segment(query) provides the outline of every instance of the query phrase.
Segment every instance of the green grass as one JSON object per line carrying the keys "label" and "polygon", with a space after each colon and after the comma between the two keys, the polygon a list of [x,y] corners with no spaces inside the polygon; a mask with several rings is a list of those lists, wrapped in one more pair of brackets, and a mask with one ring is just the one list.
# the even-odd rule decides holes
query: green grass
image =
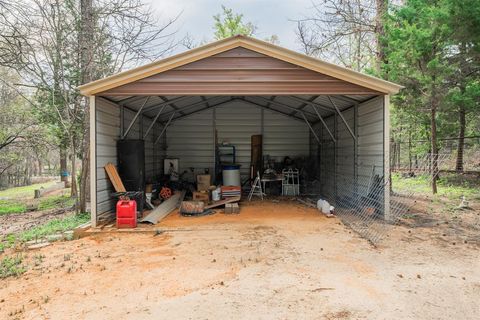
{"label": "green grass", "polygon": [[21,213],[26,212],[26,205],[23,203],[19,203],[15,201],[9,200],[0,200],[0,215],[3,215],[15,213]]}
{"label": "green grass", "polygon": [[17,255],[13,257],[4,257],[0,262],[0,278],[6,278],[12,276],[18,276],[26,272],[26,268],[22,265],[23,259],[22,255]]}
{"label": "green grass", "polygon": [[27,241],[41,238],[45,237],[49,235],[58,233],[73,229],[80,225],[89,221],[90,217],[89,213],[83,213],[75,215],[69,216],[64,218],[51,220],[45,224],[41,225],[15,235],[16,239],[20,241]]}
{"label": "green grass", "polygon": [[44,210],[56,208],[64,208],[71,207],[75,204],[75,199],[70,197],[66,195],[61,195],[57,196],[53,196],[47,197],[41,200],[38,206],[38,210]]}
{"label": "green grass", "polygon": [[0,191],[0,198],[14,199],[25,198],[33,198],[34,196],[34,190],[36,189],[40,189],[41,187],[46,188],[54,185],[57,181],[49,181],[49,182],[34,184],[27,186],[18,187],[6,189]]}
{"label": "green grass", "polygon": [[[437,184],[438,194],[434,197],[445,197],[451,200],[457,200],[464,196],[469,200],[475,199],[480,201],[480,179],[475,176],[470,176],[454,174],[441,174]],[[392,185],[394,191],[406,191],[409,193],[413,192],[415,194],[426,196],[432,196],[430,178],[428,175],[419,176],[412,178],[404,178],[397,174],[392,174]]]}

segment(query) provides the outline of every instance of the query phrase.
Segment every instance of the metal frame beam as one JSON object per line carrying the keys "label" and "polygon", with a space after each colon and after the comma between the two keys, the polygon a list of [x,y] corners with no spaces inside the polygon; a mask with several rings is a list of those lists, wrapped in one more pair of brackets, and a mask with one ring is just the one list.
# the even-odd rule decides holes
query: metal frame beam
{"label": "metal frame beam", "polygon": [[165,101],[161,103],[150,106],[147,107],[143,112],[145,113],[162,107],[166,105],[171,105],[169,104],[185,100],[191,97],[187,96],[181,96],[183,97],[179,97],[169,100]]}
{"label": "metal frame beam", "polygon": [[124,138],[128,136],[128,134],[139,116],[142,112],[143,109],[150,98],[150,96],[147,96],[147,97],[140,108],[135,115],[131,122],[127,128],[127,130],[122,134],[121,139],[126,139]]}
{"label": "metal frame beam", "polygon": [[[266,102],[266,103],[270,103],[273,105],[275,105],[282,108],[286,108],[293,111],[297,111],[299,110],[297,108],[293,107],[277,101],[273,101],[260,96],[255,96],[256,99],[259,99]],[[316,115],[312,113],[305,111],[298,111],[309,115],[309,116],[316,117]]]}
{"label": "metal frame beam", "polygon": [[[210,105],[206,105],[208,106],[198,110],[196,110],[192,112],[185,114],[174,119],[173,118],[173,122],[177,121],[183,118],[187,117],[196,113],[204,111],[209,109],[214,108],[221,105],[237,100],[237,98],[232,98],[232,97],[228,100],[224,101],[214,104]],[[209,99],[207,99],[201,102],[205,102]]]}
{"label": "metal frame beam", "polygon": [[179,110],[183,111],[192,107],[199,106],[197,105],[208,104],[206,103],[212,100],[218,99],[220,97],[224,97],[222,96],[211,96],[213,97],[205,98],[205,100],[199,101],[192,104],[180,107],[178,110],[169,111],[164,114],[166,116],[170,115],[172,113],[178,112]]}
{"label": "metal frame beam", "polygon": [[272,107],[262,105],[256,102],[248,100],[244,98],[239,98],[239,100],[264,109],[280,114],[285,116],[289,117],[298,121],[304,122],[304,120],[300,118],[285,112],[276,109],[270,108]]}
{"label": "metal frame beam", "polygon": [[317,141],[320,146],[321,144],[320,140],[319,138],[311,125],[307,119],[304,113],[302,111],[301,113],[303,117],[305,122],[314,136]]}
{"label": "metal frame beam", "polygon": [[[184,114],[182,110],[181,112],[179,109],[179,107],[178,107],[172,102],[171,101],[169,105],[174,109],[174,110],[179,111],[180,114]],[[159,98],[165,102],[169,102],[168,101],[165,97],[161,96],[158,96]]]}
{"label": "metal frame beam", "polygon": [[[298,107],[298,110],[303,110],[306,106],[310,105],[307,103],[303,103],[302,105]],[[319,97],[318,95],[316,96],[314,96],[307,100],[310,102],[312,102]],[[296,114],[299,111],[292,111],[292,115]]]}
{"label": "metal frame beam", "polygon": [[167,106],[163,106],[159,111],[148,128],[143,137],[144,141],[148,135],[150,131],[156,123],[161,114],[165,108]]}
{"label": "metal frame beam", "polygon": [[348,124],[343,115],[339,109],[329,95],[327,95],[327,97],[335,109],[337,113],[340,117],[342,121],[350,133],[353,139],[356,140],[357,140],[357,138],[354,133],[353,131]]}
{"label": "metal frame beam", "polygon": [[336,140],[334,136],[330,130],[322,117],[315,106],[311,105],[312,108],[316,113],[320,121],[323,125],[327,131],[334,143],[335,142],[336,144]]}
{"label": "metal frame beam", "polygon": [[175,111],[170,117],[168,121],[163,128],[160,134],[155,141],[154,144],[157,144],[161,137],[162,137],[166,130],[173,118],[175,114]]}
{"label": "metal frame beam", "polygon": [[299,102],[304,103],[310,105],[315,105],[324,110],[332,112],[336,112],[335,111],[333,108],[320,104],[317,102],[315,102],[311,101],[296,97],[297,96],[288,96],[288,98],[295,100]]}

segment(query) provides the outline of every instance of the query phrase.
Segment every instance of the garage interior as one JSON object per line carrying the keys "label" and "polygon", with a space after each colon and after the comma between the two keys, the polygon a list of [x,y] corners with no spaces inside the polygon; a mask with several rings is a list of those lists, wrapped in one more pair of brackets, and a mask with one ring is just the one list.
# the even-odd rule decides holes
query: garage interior
{"label": "garage interior", "polygon": [[[335,208],[335,212],[347,209],[352,212],[362,207],[375,209],[371,216],[388,218],[388,193],[384,185],[389,169],[389,118],[388,106],[389,95],[398,92],[400,86],[311,58],[262,41],[243,36],[235,36],[163,60],[85,85],[80,88],[82,94],[90,96],[91,124],[91,179],[92,225],[114,216],[116,199],[114,188],[104,167],[110,163],[118,167],[124,151],[118,146],[126,141],[136,141],[143,147],[140,153],[144,164],[144,181],[138,191],[145,192],[147,184],[157,192],[166,184],[172,189],[190,189],[184,185],[196,186],[197,176],[209,174],[212,187],[224,185],[222,170],[231,165],[239,169],[242,192],[242,201],[246,201],[258,172],[267,198],[282,195],[298,198],[304,202],[326,199]],[[288,171],[298,173],[298,180],[284,179]],[[287,190],[281,185],[292,183],[299,186]],[[214,202],[211,193],[207,204]],[[170,163],[175,170],[164,167]]]}

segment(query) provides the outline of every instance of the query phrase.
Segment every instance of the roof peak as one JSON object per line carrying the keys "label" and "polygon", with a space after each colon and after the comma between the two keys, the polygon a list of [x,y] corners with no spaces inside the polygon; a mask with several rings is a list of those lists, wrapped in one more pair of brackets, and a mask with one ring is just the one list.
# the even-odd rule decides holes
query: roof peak
{"label": "roof peak", "polygon": [[83,85],[79,87],[81,94],[88,96],[95,95],[107,90],[113,88],[190,63],[239,47],[247,49],[321,73],[343,80],[350,82],[387,94],[393,94],[398,92],[402,86],[346,68],[311,57],[305,55],[268,42],[251,37],[239,34],[204,45],[175,55],[98,80]]}

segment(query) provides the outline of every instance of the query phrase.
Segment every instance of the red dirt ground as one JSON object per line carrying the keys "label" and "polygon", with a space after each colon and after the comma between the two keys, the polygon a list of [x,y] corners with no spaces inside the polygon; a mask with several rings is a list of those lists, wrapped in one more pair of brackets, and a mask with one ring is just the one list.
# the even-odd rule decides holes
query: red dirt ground
{"label": "red dirt ground", "polygon": [[20,277],[0,280],[0,319],[219,319],[298,319],[480,319],[480,262],[477,245],[457,242],[454,246],[449,240],[440,242],[428,228],[395,227],[380,248],[375,248],[346,227],[336,218],[327,219],[315,210],[294,202],[282,201],[278,203],[264,201],[253,204],[243,203],[239,215],[216,214],[202,217],[182,217],[174,212],[153,229],[164,230],[162,234],[146,233],[104,233],[69,242],[60,242],[42,249],[22,253],[29,270]]}

